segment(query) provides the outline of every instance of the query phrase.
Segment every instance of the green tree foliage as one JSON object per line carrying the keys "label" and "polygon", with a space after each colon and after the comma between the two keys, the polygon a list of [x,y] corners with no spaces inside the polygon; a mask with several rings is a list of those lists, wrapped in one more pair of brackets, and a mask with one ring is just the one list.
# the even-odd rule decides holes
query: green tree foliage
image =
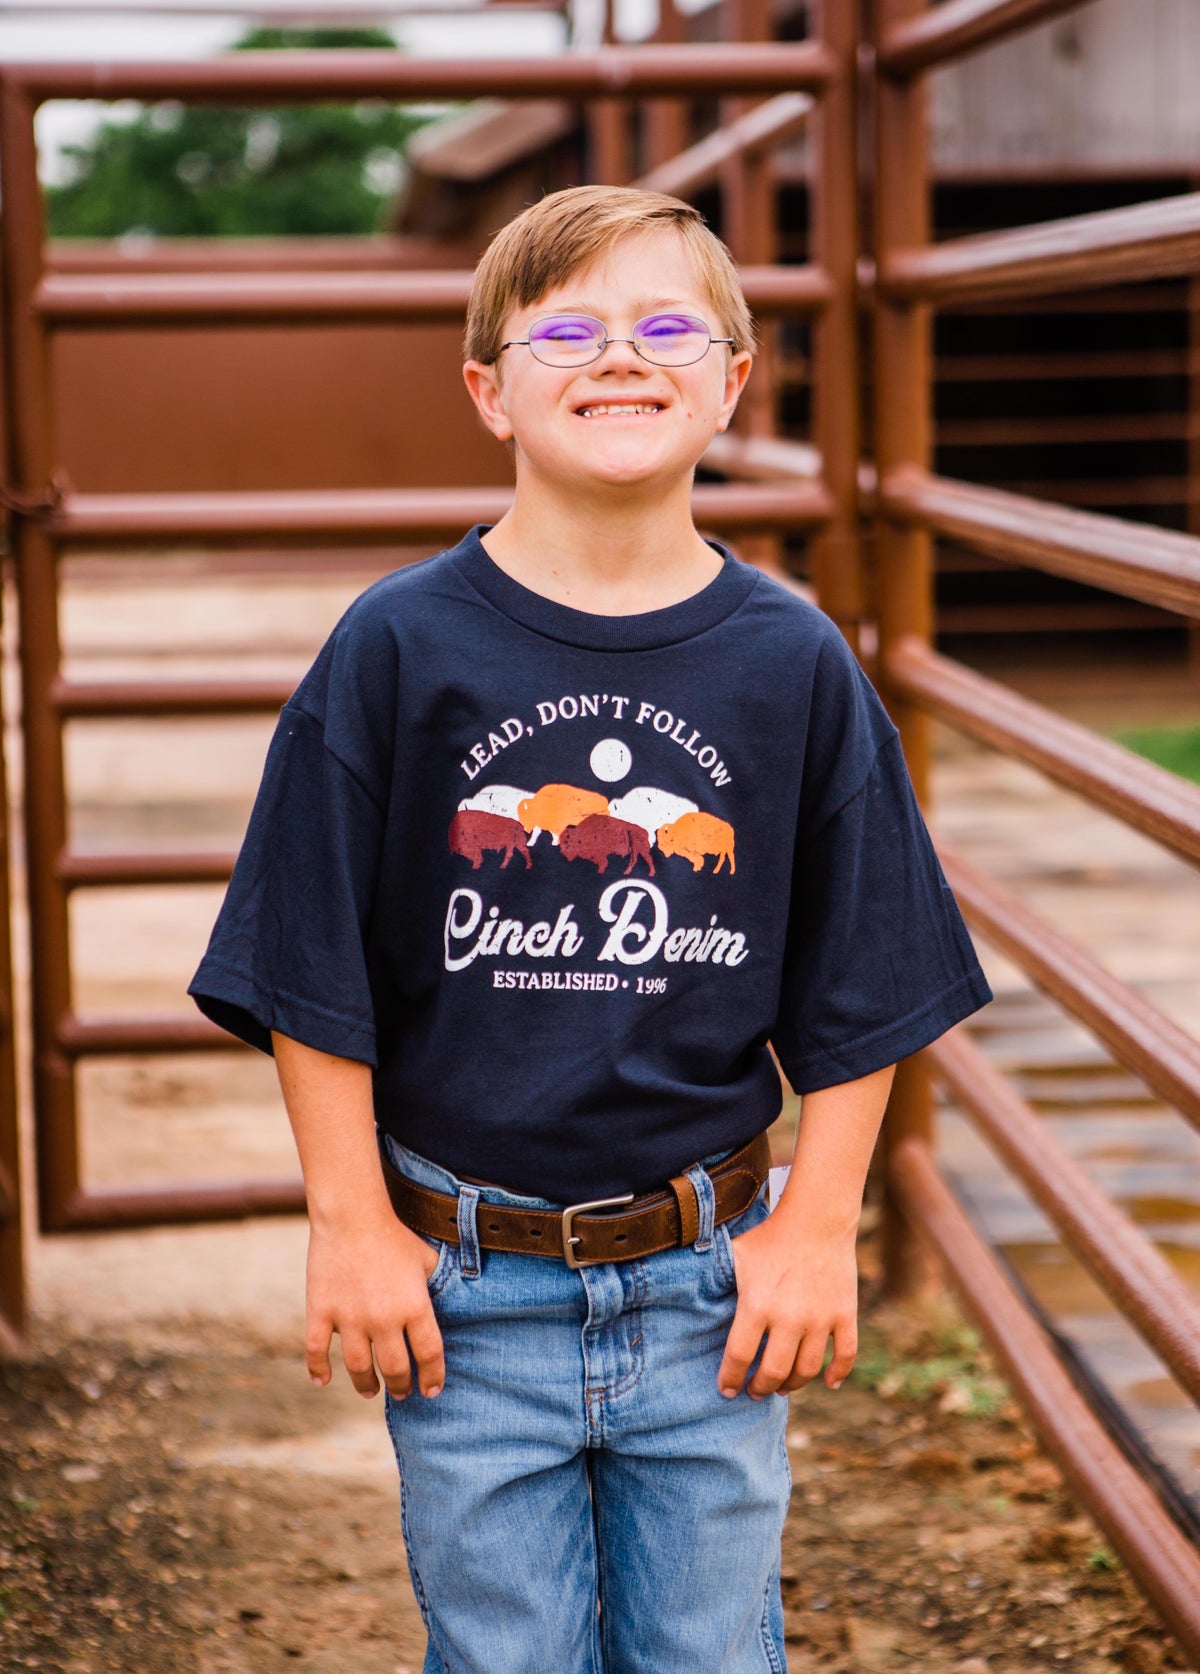
{"label": "green tree foliage", "polygon": [[[351,234],[378,231],[398,183],[404,142],[422,120],[405,108],[372,98],[352,104],[299,104],[253,110],[166,101],[142,107],[131,123],[108,118],[88,143],[64,149],[73,178],[46,191],[50,234],[63,237],[116,237],[133,231],[163,236],[237,236]],[[380,30],[256,28],[238,41],[234,50],[287,48],[396,47],[390,35]]]}

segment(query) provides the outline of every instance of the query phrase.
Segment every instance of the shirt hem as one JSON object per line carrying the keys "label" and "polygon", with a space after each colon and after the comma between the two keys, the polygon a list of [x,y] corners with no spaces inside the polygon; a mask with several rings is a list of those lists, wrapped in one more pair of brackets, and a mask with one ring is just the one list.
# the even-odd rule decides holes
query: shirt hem
{"label": "shirt hem", "polygon": [[858,1079],[908,1057],[939,1038],[946,1031],[991,1001],[993,993],[982,972],[970,973],[903,1018],[875,1030],[842,1048],[823,1048],[789,1064],[780,1058],[794,1091],[801,1095]]}
{"label": "shirt hem", "polygon": [[377,1066],[375,1029],[302,997],[280,989],[264,990],[244,972],[212,959],[202,963],[187,991],[202,1012],[222,1028],[257,1049],[272,1054],[271,1033],[275,1031],[312,1048]]}

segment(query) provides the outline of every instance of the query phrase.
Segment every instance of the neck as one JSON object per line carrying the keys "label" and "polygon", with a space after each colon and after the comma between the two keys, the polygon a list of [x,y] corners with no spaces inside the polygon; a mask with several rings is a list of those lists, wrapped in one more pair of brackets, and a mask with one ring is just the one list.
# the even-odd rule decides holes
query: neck
{"label": "neck", "polygon": [[516,499],[507,515],[482,537],[484,548],[501,569],[528,588],[559,603],[595,614],[627,615],[663,608],[692,596],[708,584],[721,569],[722,559],[697,533],[690,510],[691,481],[684,481],[664,499],[660,488],[644,497],[625,490],[599,501],[547,492],[541,486],[525,493],[519,477]]}

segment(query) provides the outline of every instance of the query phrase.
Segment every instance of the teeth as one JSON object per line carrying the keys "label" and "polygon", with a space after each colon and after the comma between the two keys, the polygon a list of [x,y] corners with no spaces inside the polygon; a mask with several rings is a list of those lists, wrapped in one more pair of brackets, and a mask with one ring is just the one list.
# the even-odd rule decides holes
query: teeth
{"label": "teeth", "polygon": [[661,412],[661,405],[656,403],[625,403],[619,404],[612,403],[604,405],[598,405],[581,409],[579,416],[587,418],[615,415],[636,415]]}

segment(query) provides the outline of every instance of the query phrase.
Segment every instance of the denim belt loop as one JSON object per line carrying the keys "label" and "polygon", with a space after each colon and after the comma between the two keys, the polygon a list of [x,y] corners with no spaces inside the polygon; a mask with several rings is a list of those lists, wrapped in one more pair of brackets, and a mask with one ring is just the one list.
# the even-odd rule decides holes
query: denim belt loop
{"label": "denim belt loop", "polygon": [[457,1222],[460,1251],[460,1273],[463,1278],[477,1279],[481,1272],[481,1255],[477,1229],[477,1212],[480,1196],[479,1188],[463,1184],[459,1191],[457,1210]]}
{"label": "denim belt loop", "polygon": [[715,1229],[715,1196],[711,1178],[702,1166],[696,1164],[686,1170],[686,1176],[691,1183],[696,1194],[699,1218],[699,1227],[694,1246],[700,1252],[710,1249]]}

